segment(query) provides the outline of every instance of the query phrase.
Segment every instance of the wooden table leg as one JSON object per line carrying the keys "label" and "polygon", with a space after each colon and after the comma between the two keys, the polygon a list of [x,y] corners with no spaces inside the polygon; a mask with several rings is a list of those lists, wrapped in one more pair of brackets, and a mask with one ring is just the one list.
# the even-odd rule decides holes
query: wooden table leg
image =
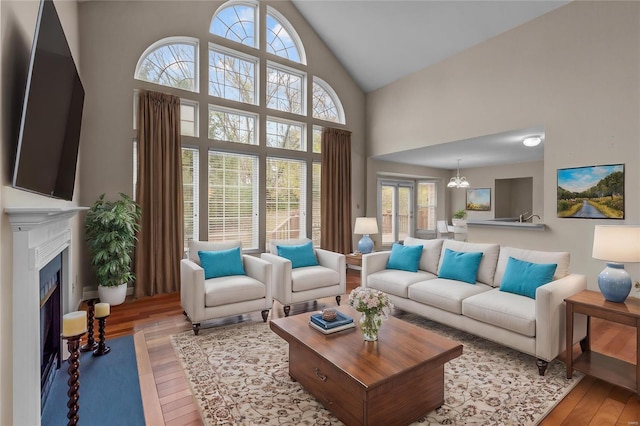
{"label": "wooden table leg", "polygon": [[636,396],[640,401],[640,317],[636,321],[636,330],[637,334],[636,343]]}
{"label": "wooden table leg", "polygon": [[566,352],[565,350],[566,358],[566,369],[567,379],[571,379],[572,375],[573,365],[573,321],[574,317],[573,310],[573,303],[566,303]]}

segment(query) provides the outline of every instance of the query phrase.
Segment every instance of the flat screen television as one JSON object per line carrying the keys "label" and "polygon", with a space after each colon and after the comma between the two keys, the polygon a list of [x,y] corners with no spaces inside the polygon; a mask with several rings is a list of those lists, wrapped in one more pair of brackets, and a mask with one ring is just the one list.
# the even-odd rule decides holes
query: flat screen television
{"label": "flat screen television", "polygon": [[51,0],[41,0],[31,53],[20,125],[12,183],[13,187],[61,199],[71,200],[73,195],[85,92],[55,7]]}

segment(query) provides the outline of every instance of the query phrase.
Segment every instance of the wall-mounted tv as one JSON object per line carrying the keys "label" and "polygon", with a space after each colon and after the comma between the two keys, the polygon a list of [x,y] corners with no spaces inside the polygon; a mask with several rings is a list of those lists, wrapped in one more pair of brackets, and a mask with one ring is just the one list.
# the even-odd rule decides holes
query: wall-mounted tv
{"label": "wall-mounted tv", "polygon": [[17,188],[61,199],[71,200],[73,195],[84,99],[84,90],[63,29],[52,0],[41,0],[38,14],[27,79],[18,140],[12,185]]}

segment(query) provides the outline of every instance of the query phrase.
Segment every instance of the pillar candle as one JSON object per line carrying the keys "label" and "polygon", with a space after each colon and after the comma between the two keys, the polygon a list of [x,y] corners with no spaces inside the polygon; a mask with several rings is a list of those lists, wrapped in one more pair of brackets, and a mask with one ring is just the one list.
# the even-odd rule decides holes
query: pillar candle
{"label": "pillar candle", "polygon": [[87,330],[87,315],[86,311],[76,311],[63,315],[62,333],[63,337],[67,337],[79,335],[85,333]]}
{"label": "pillar candle", "polygon": [[105,303],[104,302],[100,303],[96,303],[94,308],[95,310],[95,317],[98,318],[102,318],[106,317],[110,315],[110,307],[109,303]]}

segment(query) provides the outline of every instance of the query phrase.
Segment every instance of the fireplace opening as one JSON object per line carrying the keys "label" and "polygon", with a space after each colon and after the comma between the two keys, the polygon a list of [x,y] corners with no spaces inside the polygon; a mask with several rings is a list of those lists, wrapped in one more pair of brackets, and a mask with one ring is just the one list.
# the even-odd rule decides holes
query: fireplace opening
{"label": "fireplace opening", "polygon": [[62,257],[61,253],[40,270],[40,333],[41,399],[41,410],[43,409],[56,372],[61,366],[62,353],[61,336],[61,295]]}

